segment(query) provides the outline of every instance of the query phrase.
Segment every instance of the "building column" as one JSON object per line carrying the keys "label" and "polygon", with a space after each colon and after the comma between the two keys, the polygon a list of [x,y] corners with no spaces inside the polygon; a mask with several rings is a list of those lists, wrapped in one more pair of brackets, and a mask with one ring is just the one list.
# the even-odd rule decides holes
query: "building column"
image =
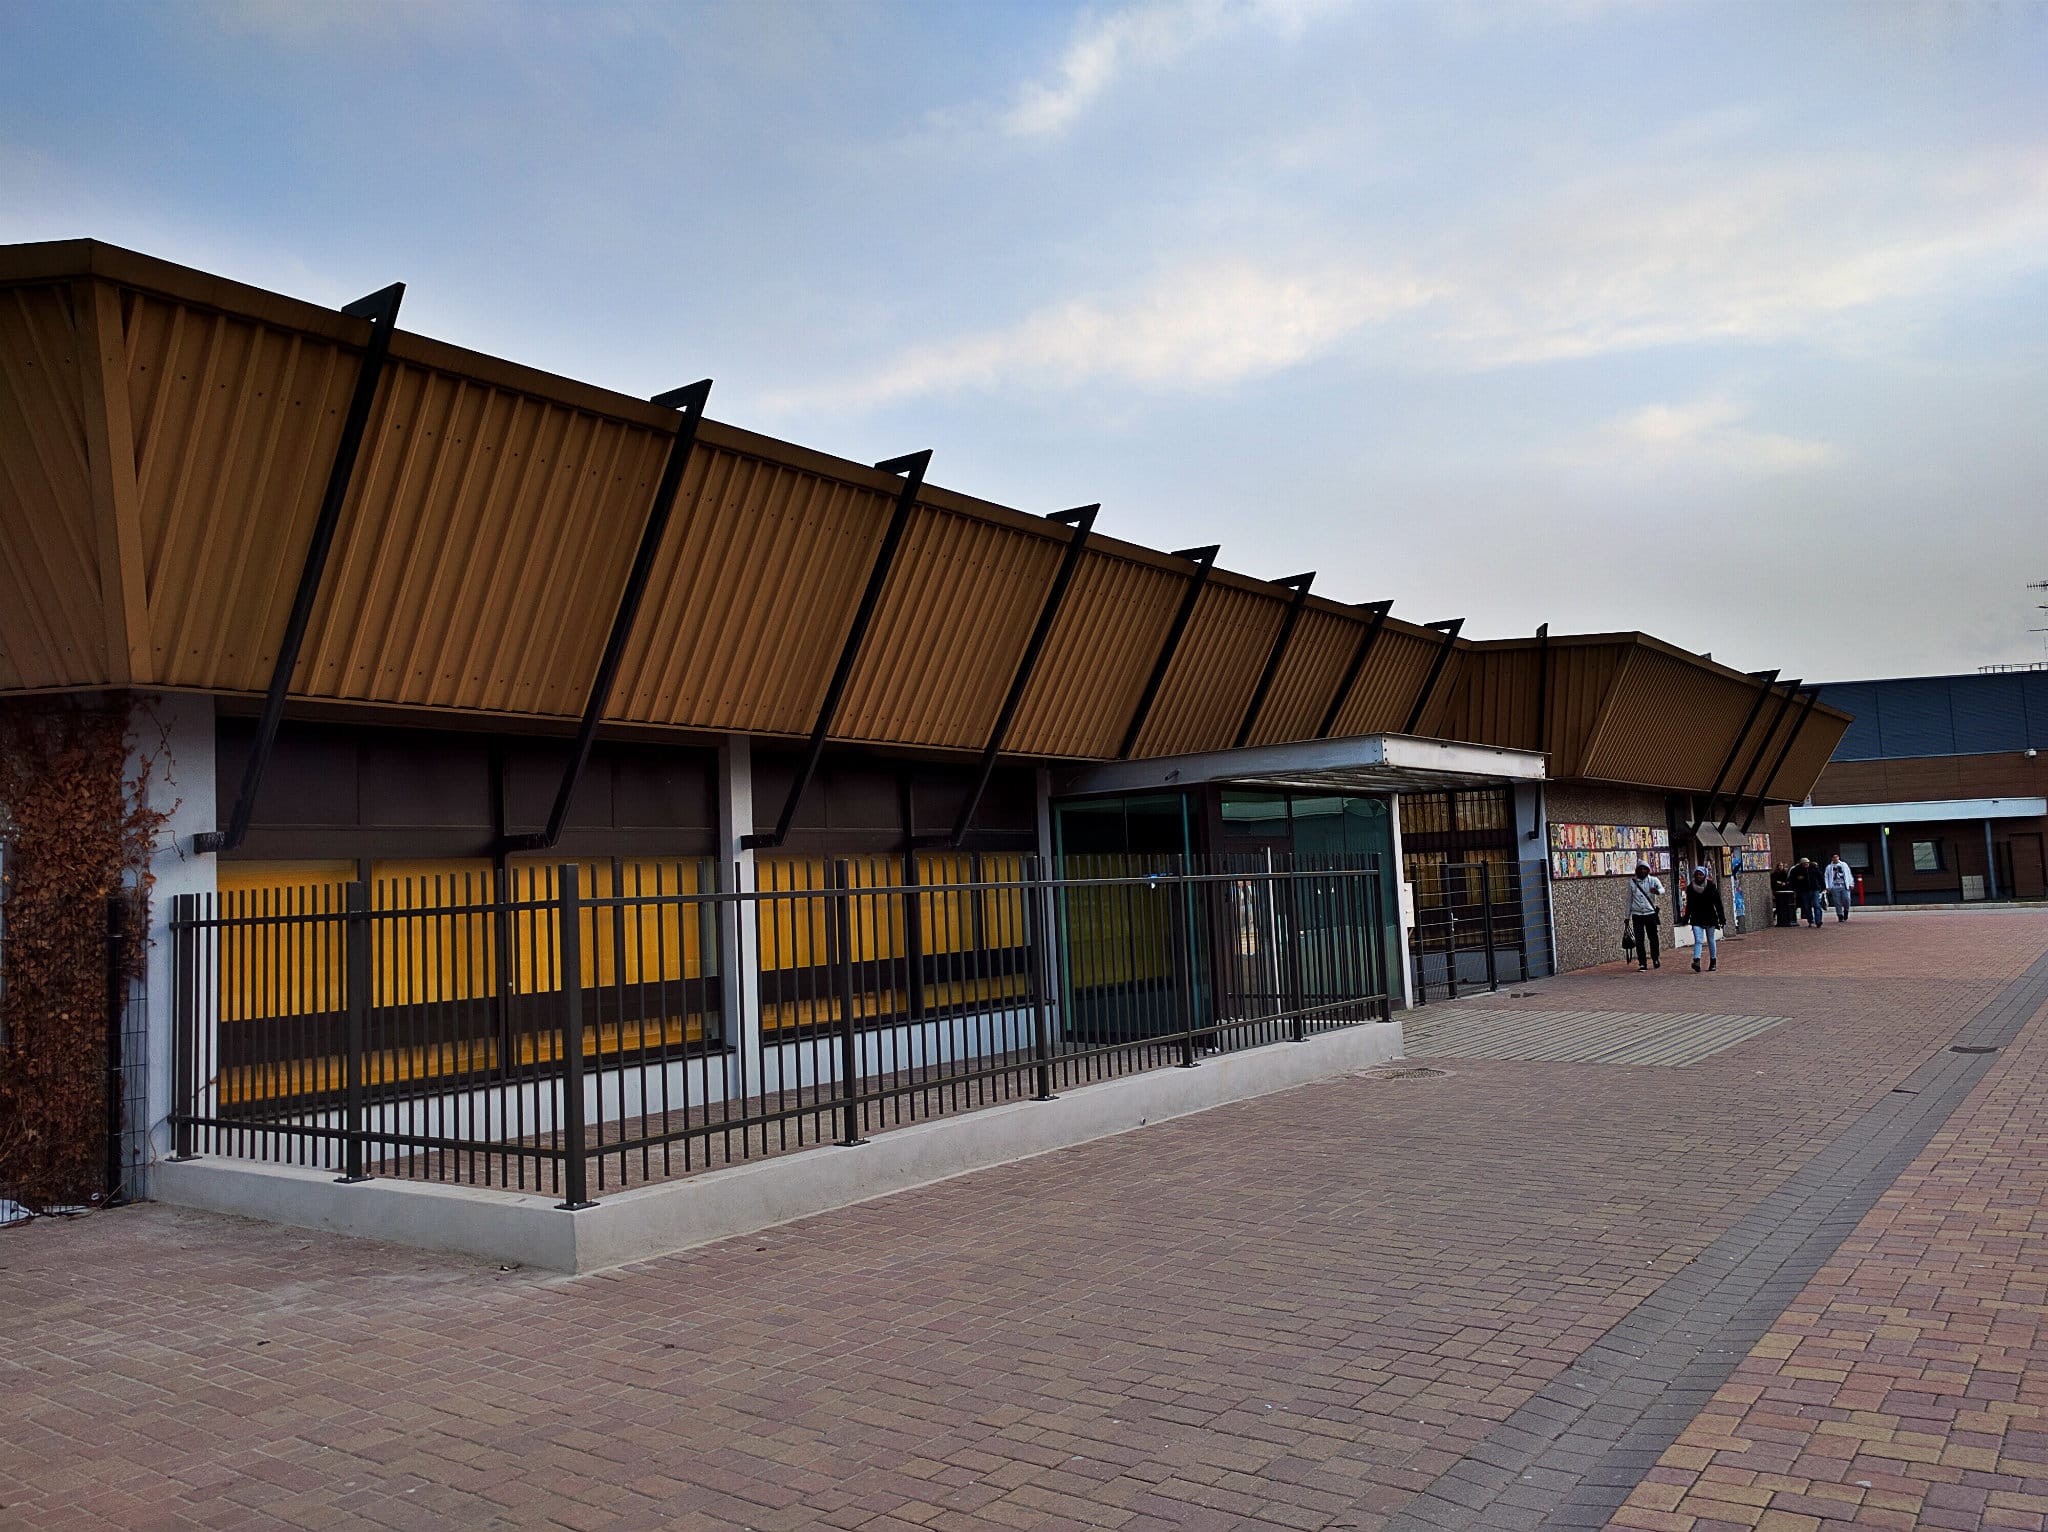
{"label": "building column", "polygon": [[1049,878],[1054,875],[1053,860],[1055,852],[1050,801],[1051,797],[1051,770],[1040,766],[1034,773],[1034,786],[1036,853],[1040,860],[1042,875]]}
{"label": "building column", "polygon": [[1896,900],[1893,885],[1890,846],[1890,826],[1882,826],[1881,831],[1881,855],[1884,879],[1884,890],[1887,904],[1895,904]]}
{"label": "building column", "polygon": [[[1546,948],[1544,977],[1555,976],[1558,971],[1554,900],[1552,896],[1552,870],[1548,844],[1547,797],[1545,783],[1538,782],[1517,788],[1517,798],[1526,792],[1531,800],[1531,825],[1527,833],[1535,848],[1535,857],[1540,866],[1540,884]],[[1527,977],[1540,977],[1532,972]]]}
{"label": "building column", "polygon": [[[743,898],[726,905],[731,915],[720,924],[721,1003],[728,1047],[728,1098],[748,1093],[748,1061],[760,1057],[759,909],[754,901]],[[742,843],[755,829],[750,737],[742,735],[728,736],[718,749],[718,883],[720,890],[749,896],[757,891],[756,852]]]}
{"label": "building column", "polygon": [[1993,837],[1993,821],[1987,817],[1984,821],[1984,834],[1987,863],[1987,900],[1995,901],[2000,897],[1996,870]]}
{"label": "building column", "polygon": [[187,894],[210,896],[216,891],[217,857],[192,851],[193,836],[217,829],[215,709],[212,697],[184,694],[137,697],[128,720],[132,743],[127,770],[131,781],[148,765],[141,792],[145,806],[166,816],[148,865],[153,880],[147,917],[148,949],[140,1002],[144,1007],[144,1024],[138,1029],[131,1018],[130,1031],[144,1034],[145,1058],[127,1064],[145,1070],[145,1142],[134,1147],[142,1163],[141,1188],[148,1194],[148,1166],[170,1155],[175,1013],[174,950],[169,924],[176,897]]}
{"label": "building column", "polygon": [[1394,955],[1400,978],[1402,1007],[1413,1008],[1415,993],[1411,932],[1415,919],[1415,906],[1412,888],[1405,876],[1399,794],[1388,794],[1388,802],[1397,915],[1398,950]]}

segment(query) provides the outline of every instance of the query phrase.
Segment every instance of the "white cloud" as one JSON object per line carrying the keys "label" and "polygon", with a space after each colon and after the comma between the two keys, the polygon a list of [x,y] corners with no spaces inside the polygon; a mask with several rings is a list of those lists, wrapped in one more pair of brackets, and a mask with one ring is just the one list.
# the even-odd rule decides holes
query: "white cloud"
{"label": "white cloud", "polygon": [[1056,137],[1130,72],[1165,68],[1194,49],[1247,28],[1291,36],[1326,14],[1347,8],[1351,0],[1154,0],[1119,10],[1085,15],[1050,74],[1024,84],[1000,121],[1006,133],[1025,138]]}
{"label": "white cloud", "polygon": [[1918,299],[2048,267],[2048,151],[2037,150],[1981,163],[1965,177],[1889,159],[1799,159],[1697,179],[1676,192],[1643,174],[1564,192],[1502,232],[1489,253],[1451,263],[1459,296],[1438,335],[1462,366],[1496,367],[1711,341],[1771,341],[1824,337],[1840,317],[1893,301]]}
{"label": "white cloud", "polygon": [[1808,471],[1832,464],[1841,455],[1833,443],[1748,428],[1752,406],[1724,394],[1714,394],[1681,404],[1651,403],[1610,421],[1584,439],[1557,449],[1549,458],[1555,465],[1571,469],[1640,474],[1680,473],[1756,477]]}
{"label": "white cloud", "polygon": [[[873,405],[909,397],[1022,383],[1066,387],[1100,380],[1157,389],[1211,388],[1277,372],[1322,354],[1361,327],[1419,307],[1433,296],[1430,287],[1411,278],[1339,264],[1287,273],[1241,260],[1174,267],[1136,290],[1111,298],[1077,298],[1041,309],[1009,327],[920,348],[860,379],[846,380],[803,395]],[[785,408],[802,401],[793,394],[776,402]]]}
{"label": "white cloud", "polygon": [[[1483,372],[1660,349],[1801,344],[1867,355],[1912,334],[1948,303],[2048,269],[2048,148],[1981,157],[1963,174],[1936,161],[1808,156],[1674,175],[1667,166],[1520,194],[1512,204],[1470,209],[1433,224],[1317,232],[1317,247],[1358,251],[1339,261],[1290,251],[1271,208],[1239,241],[1235,222],[1182,212],[1154,277],[1130,289],[1079,293],[782,397],[780,405],[828,400],[857,407],[934,394],[1013,387],[1069,387],[1102,379],[1156,392],[1222,386],[1266,376],[1347,347],[1379,364],[1441,372]],[[1787,467],[1801,461],[1797,450],[1752,440],[1751,457]]]}

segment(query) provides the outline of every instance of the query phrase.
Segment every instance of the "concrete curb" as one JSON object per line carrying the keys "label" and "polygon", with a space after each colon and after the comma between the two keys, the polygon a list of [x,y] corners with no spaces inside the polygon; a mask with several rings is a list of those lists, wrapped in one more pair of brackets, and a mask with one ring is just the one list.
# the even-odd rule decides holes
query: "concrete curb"
{"label": "concrete curb", "polygon": [[1021,1101],[889,1131],[856,1148],[827,1146],[614,1194],[577,1213],[564,1212],[550,1196],[380,1179],[349,1186],[320,1171],[210,1157],[151,1166],[148,1193],[166,1203],[568,1273],[590,1272],[688,1248],[1280,1090],[1402,1057],[1401,1024],[1396,1019],[1208,1059],[1195,1069],[1168,1068],[1082,1087],[1048,1102]]}

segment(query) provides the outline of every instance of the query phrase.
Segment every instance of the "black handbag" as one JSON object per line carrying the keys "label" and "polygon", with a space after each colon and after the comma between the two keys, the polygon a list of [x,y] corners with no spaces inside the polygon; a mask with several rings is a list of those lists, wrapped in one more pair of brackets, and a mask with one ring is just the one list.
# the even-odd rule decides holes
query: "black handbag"
{"label": "black handbag", "polygon": [[1633,927],[1633,921],[1625,917],[1624,927],[1621,944],[1625,954],[1633,954],[1636,948],[1636,940]]}

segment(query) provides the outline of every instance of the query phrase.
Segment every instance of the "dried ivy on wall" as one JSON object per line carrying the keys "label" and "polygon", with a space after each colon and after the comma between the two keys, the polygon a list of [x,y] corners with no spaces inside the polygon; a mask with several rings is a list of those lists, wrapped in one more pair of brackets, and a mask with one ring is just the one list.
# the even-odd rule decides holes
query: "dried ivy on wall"
{"label": "dried ivy on wall", "polygon": [[130,901],[123,984],[145,965],[150,852],[166,816],[145,806],[146,761],[129,777],[130,743],[126,702],[84,705],[61,698],[0,702],[0,819],[8,837],[0,961],[0,1197],[34,1212],[87,1203],[103,1189],[107,1146],[107,1078],[108,900],[117,894]]}

